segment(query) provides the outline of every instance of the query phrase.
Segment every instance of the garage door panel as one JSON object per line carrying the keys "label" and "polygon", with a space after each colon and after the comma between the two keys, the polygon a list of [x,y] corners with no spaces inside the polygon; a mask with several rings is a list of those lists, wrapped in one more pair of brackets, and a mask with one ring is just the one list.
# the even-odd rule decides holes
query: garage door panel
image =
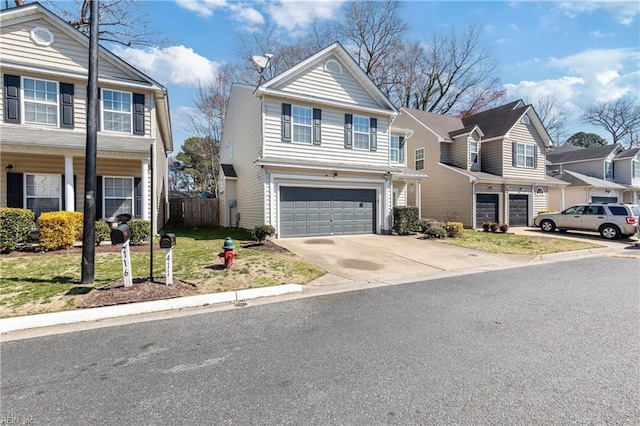
{"label": "garage door panel", "polygon": [[498,213],[499,199],[497,194],[476,194],[476,226],[479,227],[481,226],[483,222],[498,222]]}
{"label": "garage door panel", "polygon": [[509,197],[509,226],[528,226],[528,207],[529,199],[528,195],[518,194],[510,194]]}
{"label": "garage door panel", "polygon": [[375,190],[365,190],[287,187],[280,187],[280,224],[282,237],[312,235],[333,235],[363,233],[375,233],[375,224],[376,194]]}

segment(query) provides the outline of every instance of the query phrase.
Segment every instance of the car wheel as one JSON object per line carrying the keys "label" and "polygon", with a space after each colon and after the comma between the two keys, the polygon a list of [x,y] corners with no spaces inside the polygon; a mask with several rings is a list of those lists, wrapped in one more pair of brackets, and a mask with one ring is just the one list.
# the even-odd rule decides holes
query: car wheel
{"label": "car wheel", "polygon": [[548,220],[543,220],[540,224],[540,228],[545,232],[552,232],[554,231],[556,227],[553,221],[546,219]]}
{"label": "car wheel", "polygon": [[611,240],[617,239],[620,237],[621,233],[618,227],[614,225],[603,225],[600,230],[600,235],[604,238]]}

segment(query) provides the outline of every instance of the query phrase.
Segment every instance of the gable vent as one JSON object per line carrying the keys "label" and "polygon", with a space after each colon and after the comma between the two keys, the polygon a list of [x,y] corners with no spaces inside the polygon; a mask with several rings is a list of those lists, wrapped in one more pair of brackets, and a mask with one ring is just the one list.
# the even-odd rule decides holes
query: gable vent
{"label": "gable vent", "polygon": [[342,68],[340,64],[336,61],[332,59],[331,59],[327,61],[326,60],[324,67],[325,71],[332,72],[330,73],[342,74]]}
{"label": "gable vent", "polygon": [[41,27],[36,27],[31,30],[30,35],[33,42],[38,45],[43,46],[50,46],[54,41],[54,36],[48,29]]}

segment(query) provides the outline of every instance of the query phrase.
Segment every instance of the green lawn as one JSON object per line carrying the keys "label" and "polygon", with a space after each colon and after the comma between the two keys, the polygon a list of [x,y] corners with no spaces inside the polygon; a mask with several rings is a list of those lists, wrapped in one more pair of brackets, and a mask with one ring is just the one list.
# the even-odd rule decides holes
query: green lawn
{"label": "green lawn", "polygon": [[556,238],[518,235],[506,233],[479,232],[472,230],[465,230],[462,236],[454,238],[448,238],[445,243],[461,247],[470,248],[493,253],[512,254],[538,255],[595,248],[603,247],[600,245],[583,241]]}
{"label": "green lawn", "polygon": [[[201,294],[292,283],[304,284],[324,274],[324,271],[290,253],[280,253],[242,248],[243,244],[252,242],[249,232],[241,230],[231,230],[223,228],[204,228],[200,229],[174,229],[178,241],[173,253],[173,278],[195,283]],[[91,288],[79,288],[81,275],[81,255],[44,253],[37,256],[0,258],[0,317],[64,310],[74,308],[77,297]],[[122,279],[121,255],[117,253],[97,253],[95,261],[95,288]],[[149,277],[149,251],[147,246],[143,252],[131,251],[133,278]],[[217,256],[227,235],[231,237],[239,254],[232,269],[221,269],[222,262]],[[164,277],[164,250],[156,249],[154,253],[154,278]]]}

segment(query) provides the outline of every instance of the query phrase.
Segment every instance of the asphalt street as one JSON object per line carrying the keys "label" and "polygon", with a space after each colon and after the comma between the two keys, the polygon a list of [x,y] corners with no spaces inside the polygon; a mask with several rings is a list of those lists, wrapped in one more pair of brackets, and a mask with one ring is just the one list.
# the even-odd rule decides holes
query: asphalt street
{"label": "asphalt street", "polygon": [[1,422],[19,424],[359,424],[636,424],[640,423],[640,311],[639,260],[609,256],[581,259],[295,300],[232,310],[6,342],[0,347]]}

